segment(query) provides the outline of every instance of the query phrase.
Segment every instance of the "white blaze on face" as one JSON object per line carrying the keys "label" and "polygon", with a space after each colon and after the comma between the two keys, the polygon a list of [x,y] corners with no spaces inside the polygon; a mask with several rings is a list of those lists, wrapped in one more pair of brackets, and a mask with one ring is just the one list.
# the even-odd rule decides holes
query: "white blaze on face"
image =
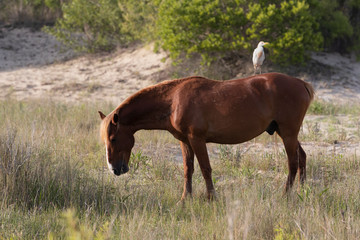
{"label": "white blaze on face", "polygon": [[107,141],[105,142],[106,154],[106,160],[109,170],[112,171],[113,169],[113,168],[109,161],[109,156],[108,152]]}

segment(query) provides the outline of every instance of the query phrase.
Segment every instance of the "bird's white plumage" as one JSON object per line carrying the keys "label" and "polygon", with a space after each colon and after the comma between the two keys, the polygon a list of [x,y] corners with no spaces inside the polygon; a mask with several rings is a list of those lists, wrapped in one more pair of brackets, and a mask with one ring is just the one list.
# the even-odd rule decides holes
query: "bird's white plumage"
{"label": "bird's white plumage", "polygon": [[253,55],[253,59],[252,57],[254,69],[254,74],[256,74],[256,71],[259,67],[260,69],[260,74],[261,72],[261,66],[263,63],[265,59],[265,55],[263,46],[269,43],[261,41],[258,44],[257,48],[254,50]]}

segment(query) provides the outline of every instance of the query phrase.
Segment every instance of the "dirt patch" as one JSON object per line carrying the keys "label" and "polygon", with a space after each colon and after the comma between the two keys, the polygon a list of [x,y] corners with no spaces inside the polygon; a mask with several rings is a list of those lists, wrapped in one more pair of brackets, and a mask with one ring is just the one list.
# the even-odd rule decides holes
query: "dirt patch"
{"label": "dirt patch", "polygon": [[14,98],[20,100],[34,98],[48,98],[63,101],[107,101],[119,103],[134,92],[155,83],[168,78],[166,71],[169,61],[163,61],[167,55],[163,52],[157,53],[153,52],[153,45],[148,45],[144,47],[121,49],[114,53],[108,54],[77,56],[69,50],[64,51],[62,46],[53,37],[41,32],[33,32],[28,29],[13,29],[3,32],[3,36],[0,40],[0,87],[1,91],[0,98]]}
{"label": "dirt patch", "polygon": [[52,36],[40,31],[36,31],[29,28],[0,28],[0,71],[10,71],[26,67],[36,67],[63,61],[71,59],[77,55],[74,52],[66,48],[53,37]]}

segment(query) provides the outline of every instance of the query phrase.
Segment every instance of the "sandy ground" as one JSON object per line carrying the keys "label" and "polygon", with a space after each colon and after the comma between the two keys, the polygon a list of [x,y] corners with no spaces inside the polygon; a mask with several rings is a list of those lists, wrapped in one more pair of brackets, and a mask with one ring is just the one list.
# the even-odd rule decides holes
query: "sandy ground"
{"label": "sandy ground", "polygon": [[64,101],[106,101],[119,103],[131,94],[158,81],[170,62],[162,60],[167,57],[164,52],[154,53],[152,45],[139,48],[131,48],[120,50],[111,54],[77,56],[72,51],[67,50],[50,35],[40,32],[33,32],[28,29],[17,29],[9,30],[3,29],[0,38],[0,98],[14,98],[20,100],[35,98],[42,98]]}
{"label": "sandy ground", "polygon": [[322,65],[323,71],[312,76],[305,76],[303,80],[311,79],[311,81],[315,87],[317,92],[317,96],[325,100],[331,101],[344,102],[360,102],[360,62],[357,62],[355,57],[344,57],[337,53],[312,53],[312,59],[316,62]]}
{"label": "sandy ground", "polygon": [[[119,103],[133,93],[142,88],[168,78],[167,70],[170,64],[170,60],[163,61],[167,56],[165,52],[154,53],[151,45],[140,48],[131,48],[123,49],[111,54],[78,56],[71,51],[66,49],[51,36],[45,33],[28,29],[7,29],[3,28],[0,32],[0,99],[13,98],[21,100],[35,98],[46,98],[64,101],[91,101],[95,100]],[[310,82],[315,86],[317,97],[331,101],[333,100],[347,102],[360,102],[360,63],[353,59],[344,57],[338,54],[318,53],[312,55],[313,62],[318,63],[321,70],[310,74],[301,72],[298,77]]]}

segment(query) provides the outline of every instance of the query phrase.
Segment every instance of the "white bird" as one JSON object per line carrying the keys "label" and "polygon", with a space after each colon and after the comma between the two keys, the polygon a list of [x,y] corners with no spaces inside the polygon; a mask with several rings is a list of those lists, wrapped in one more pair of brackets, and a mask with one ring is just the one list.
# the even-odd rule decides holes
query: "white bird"
{"label": "white bird", "polygon": [[253,59],[252,57],[254,69],[254,76],[256,73],[256,71],[259,67],[260,69],[260,75],[261,73],[261,64],[262,66],[264,59],[265,61],[265,55],[263,46],[270,43],[261,41],[258,44],[257,48],[254,50],[253,55]]}

